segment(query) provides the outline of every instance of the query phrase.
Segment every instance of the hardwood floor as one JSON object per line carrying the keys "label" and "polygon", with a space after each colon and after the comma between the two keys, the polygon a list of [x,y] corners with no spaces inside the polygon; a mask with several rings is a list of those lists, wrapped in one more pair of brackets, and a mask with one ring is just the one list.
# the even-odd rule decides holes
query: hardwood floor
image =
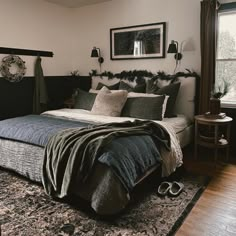
{"label": "hardwood floor", "polygon": [[212,179],[204,192],[176,234],[178,236],[224,236],[229,235],[231,236],[236,235],[236,164],[231,161],[231,164],[225,163],[218,161],[215,166],[214,157],[210,158],[209,154],[200,155],[199,161],[193,160],[191,151],[186,154],[185,152],[184,164],[187,170],[193,172],[203,174],[211,175]]}

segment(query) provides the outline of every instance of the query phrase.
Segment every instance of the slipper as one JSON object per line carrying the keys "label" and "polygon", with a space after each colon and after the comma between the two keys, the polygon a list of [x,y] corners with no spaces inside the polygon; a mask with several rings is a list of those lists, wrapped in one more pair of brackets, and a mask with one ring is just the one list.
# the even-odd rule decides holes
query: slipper
{"label": "slipper", "polygon": [[182,191],[184,187],[184,185],[182,183],[174,181],[172,184],[170,189],[169,190],[169,194],[172,196],[178,196]]}
{"label": "slipper", "polygon": [[172,183],[164,181],[164,182],[161,183],[158,188],[158,194],[162,195],[160,196],[165,196],[169,191],[171,189]]}

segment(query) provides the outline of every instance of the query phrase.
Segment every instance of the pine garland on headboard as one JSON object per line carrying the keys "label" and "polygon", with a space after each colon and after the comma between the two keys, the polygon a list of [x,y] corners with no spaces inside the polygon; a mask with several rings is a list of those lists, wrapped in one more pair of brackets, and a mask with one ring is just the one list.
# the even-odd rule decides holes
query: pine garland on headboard
{"label": "pine garland on headboard", "polygon": [[184,69],[187,71],[185,72],[177,72],[177,73],[173,75],[167,74],[163,71],[160,71],[156,73],[153,73],[149,71],[145,70],[121,71],[123,72],[117,73],[113,73],[109,71],[105,71],[99,74],[98,75],[97,70],[93,70],[88,74],[91,76],[99,76],[102,78],[103,76],[108,78],[109,79],[117,78],[132,81],[134,81],[135,77],[136,78],[139,80],[136,82],[141,82],[141,79],[142,81],[144,77],[149,77],[155,79],[167,80],[171,80],[173,82],[179,77],[193,77],[200,78],[200,77],[197,73],[192,71],[188,69]]}

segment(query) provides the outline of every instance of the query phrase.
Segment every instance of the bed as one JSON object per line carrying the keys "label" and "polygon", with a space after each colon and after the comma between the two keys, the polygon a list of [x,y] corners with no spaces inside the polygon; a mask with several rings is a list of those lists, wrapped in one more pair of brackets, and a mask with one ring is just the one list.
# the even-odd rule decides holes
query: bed
{"label": "bed", "polygon": [[[160,151],[162,161],[161,165],[162,177],[167,176],[174,172],[179,167],[182,165],[182,154],[181,149],[191,142],[192,134],[192,124],[194,112],[195,78],[180,78],[181,84],[178,96],[176,102],[175,110],[178,116],[171,118],[165,118],[161,121],[154,121],[166,130],[170,136],[171,150],[167,151],[163,147]],[[81,183],[78,189],[73,189],[73,194],[88,201],[93,209],[99,214],[104,215],[116,214],[126,207],[130,199],[130,191],[125,188],[123,183],[111,167],[104,162],[104,157],[101,157],[93,169],[92,173],[88,177],[85,182]],[[42,171],[45,146],[35,145],[17,140],[13,140],[1,137],[0,140],[0,166],[4,168],[12,170],[28,178],[33,181],[40,183],[42,182]],[[127,117],[113,117],[101,115],[96,115],[90,111],[82,109],[60,109],[46,112],[40,115],[44,117],[62,120],[64,119],[75,122],[82,122],[94,125],[97,124],[106,124],[112,122],[118,123],[128,121],[133,122],[137,118]],[[152,172],[156,168],[160,167],[160,162],[155,165],[150,165],[140,176],[136,177],[132,187],[136,185]],[[127,140],[122,140],[126,142]]]}

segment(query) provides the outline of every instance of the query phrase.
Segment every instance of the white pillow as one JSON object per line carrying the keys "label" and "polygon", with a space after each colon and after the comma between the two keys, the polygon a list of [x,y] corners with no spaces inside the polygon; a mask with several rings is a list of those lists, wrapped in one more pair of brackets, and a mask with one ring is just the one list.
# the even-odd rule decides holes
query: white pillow
{"label": "white pillow", "polygon": [[[89,90],[90,93],[94,93],[98,94],[100,90],[92,89]],[[117,90],[110,90],[111,93],[119,91]]]}
{"label": "white pillow", "polygon": [[[159,97],[163,95],[152,94],[146,93],[141,93],[129,92],[127,98],[134,97]],[[169,97],[167,94],[165,97],[164,103],[163,101],[162,113],[162,117],[163,119],[165,114],[167,102]],[[92,89],[89,90],[90,93],[94,93],[98,94],[100,90]],[[122,91],[120,90],[108,90],[112,93],[119,91]]]}
{"label": "white pillow", "polygon": [[97,95],[91,111],[91,113],[98,115],[101,115],[117,117],[120,116],[122,110],[124,106],[127,99],[128,92],[124,90],[118,90],[112,93],[111,92],[108,88],[104,86],[98,93]]}
{"label": "white pillow", "polygon": [[165,95],[165,99],[163,103],[162,117],[163,120],[165,115],[167,104],[167,100],[168,102],[169,96],[167,95]]}
{"label": "white pillow", "polygon": [[129,92],[128,95],[128,97],[158,97],[163,95],[152,94],[150,93],[143,93]]}

